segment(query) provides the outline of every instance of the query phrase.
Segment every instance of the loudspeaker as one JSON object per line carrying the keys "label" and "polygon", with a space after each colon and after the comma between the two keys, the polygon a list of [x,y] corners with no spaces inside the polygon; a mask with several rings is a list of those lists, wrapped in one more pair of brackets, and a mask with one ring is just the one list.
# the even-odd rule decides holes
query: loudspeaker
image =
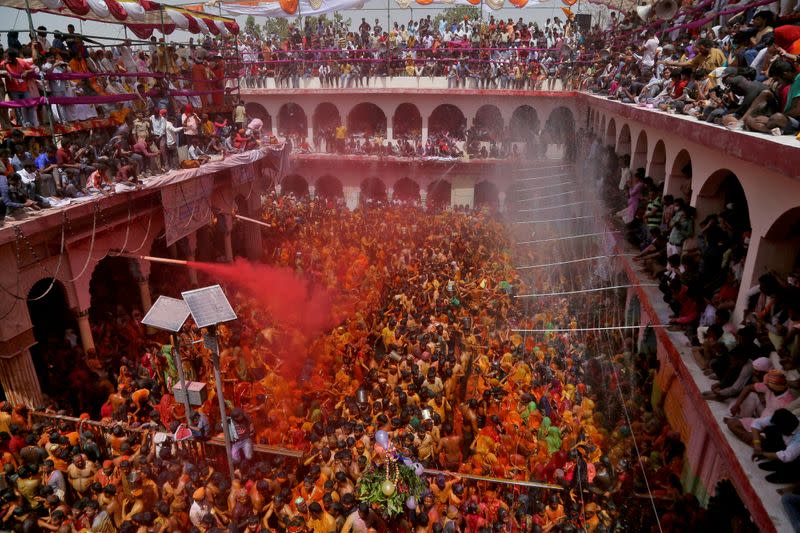
{"label": "loudspeaker", "polygon": [[591,14],[586,14],[580,13],[575,15],[576,21],[581,33],[585,34],[591,31],[591,21],[592,17]]}
{"label": "loudspeaker", "polygon": [[653,5],[645,5],[643,6],[637,6],[636,11],[638,16],[642,21],[647,22],[653,14]]}
{"label": "loudspeaker", "polygon": [[678,3],[674,0],[658,0],[654,6],[655,14],[656,18],[663,20],[667,20],[671,19],[676,15],[679,8]]}

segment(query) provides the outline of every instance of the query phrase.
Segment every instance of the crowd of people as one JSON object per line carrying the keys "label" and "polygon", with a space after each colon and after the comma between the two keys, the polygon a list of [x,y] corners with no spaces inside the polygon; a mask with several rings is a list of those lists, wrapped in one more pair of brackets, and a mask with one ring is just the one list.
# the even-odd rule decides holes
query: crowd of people
{"label": "crowd of people", "polygon": [[[669,318],[670,329],[684,332],[691,345],[695,362],[713,384],[702,395],[708,400],[729,405],[729,415],[722,420],[735,437],[753,447],[753,460],[759,460],[759,467],[767,472],[766,481],[781,485],[779,489],[793,527],[800,530],[800,497],[795,493],[800,453],[797,429],[800,412],[800,345],[798,341],[800,310],[800,271],[765,273],[758,280],[758,286],[748,292],[745,316],[741,322],[733,322],[732,311],[737,306],[750,236],[749,216],[744,198],[733,191],[727,194],[724,208],[699,220],[695,209],[687,203],[692,191],[682,190],[678,195],[664,194],[663,183],[658,184],[641,168],[631,171],[629,155],[618,156],[612,147],[603,147],[601,137],[590,133],[583,146],[585,157],[594,164],[596,182],[630,244],[641,251],[633,258],[646,273],[654,277],[672,313]],[[691,176],[691,167],[682,170]]]}
{"label": "crowd of people", "polygon": [[[303,24],[289,24],[278,33],[256,30],[237,39],[207,36],[197,43],[169,45],[152,38],[150,44],[100,45],[76,32],[71,24],[65,34],[42,27],[23,45],[17,32],[8,32],[8,47],[4,52],[4,94],[12,101],[47,96],[96,96],[106,98],[102,104],[42,104],[0,109],[0,124],[5,129],[104,117],[125,107],[147,111],[149,96],[190,102],[195,108],[224,106],[227,93],[240,82],[258,88],[273,78],[278,87],[300,87],[300,80],[318,79],[322,87],[366,87],[374,77],[412,76],[445,77],[450,88],[547,89],[585,90],[630,103],[745,130],[777,134],[798,132],[800,82],[796,82],[800,35],[796,10],[758,6],[696,21],[707,14],[701,4],[686,6],[674,21],[642,21],[634,11],[618,15],[614,10],[602,24],[581,28],[574,17],[551,17],[542,25],[529,21],[475,16],[457,20],[430,16],[386,29],[362,19],[357,29],[348,22],[308,16]],[[723,12],[729,7],[724,1],[717,7]]]}
{"label": "crowd of people", "polygon": [[[3,50],[1,94],[11,102],[26,101],[26,106],[0,107],[0,125],[3,129],[48,127],[53,124],[66,124],[97,119],[118,120],[118,115],[130,112],[147,112],[155,106],[176,112],[187,104],[199,109],[204,107],[221,110],[228,102],[236,71],[230,60],[236,54],[232,35],[228,40],[207,38],[197,43],[169,45],[152,37],[148,43],[125,40],[118,44],[105,44],[76,32],[73,24],[68,24],[66,34],[59,31],[51,32],[43,25],[23,44],[17,31],[7,32],[7,47]],[[42,95],[59,102],[48,104],[39,100]],[[72,103],[71,97],[83,97],[80,103]]]}
{"label": "crowd of people", "polygon": [[151,99],[149,108],[141,111],[126,108],[119,116],[119,125],[74,132],[62,136],[57,146],[44,137],[26,137],[22,130],[15,128],[0,146],[0,225],[7,215],[16,219],[24,218],[49,207],[57,207],[139,187],[146,178],[180,168],[195,168],[215,158],[258,147],[265,143],[277,143],[277,139],[263,137],[261,120],[247,120],[241,101],[236,105],[232,113],[210,115],[187,104],[179,111]]}
{"label": "crowd of people", "polygon": [[395,21],[391,29],[384,29],[378,19],[372,25],[363,17],[357,29],[322,17],[309,20],[303,25],[290,25],[285,34],[251,35],[239,45],[247,70],[244,81],[248,87],[266,87],[267,79],[273,79],[277,87],[300,87],[300,80],[316,79],[323,88],[369,87],[379,77],[433,77],[447,78],[448,88],[461,88],[473,85],[482,88],[552,90],[559,78],[566,79],[568,70],[578,58],[578,49],[584,38],[572,20],[562,20],[557,16],[547,20],[543,28],[534,22],[490,17],[485,19],[466,17],[462,20],[449,21],[443,17],[433,18],[429,15],[417,21],[411,20],[405,25]]}
{"label": "crowd of people", "polygon": [[[300,80],[318,79],[321,87],[369,87],[371,78],[402,76],[447,78],[449,88],[560,89],[586,90],[628,103],[673,113],[682,113],[731,128],[779,135],[797,133],[800,114],[800,83],[797,79],[797,59],[800,52],[800,32],[796,11],[760,5],[704,20],[704,25],[691,22],[708,15],[702,7],[686,6],[677,19],[660,24],[641,20],[635,11],[618,16],[613,11],[607,25],[581,29],[572,18],[550,18],[543,26],[518,19],[475,18],[449,22],[443,17],[422,19],[384,29],[377,19],[372,26],[363,18],[357,30],[321,17],[302,26],[289,26],[286,35],[252,35],[240,45],[246,67],[245,84],[254,87],[264,86],[271,77],[278,87],[300,87]],[[720,12],[731,7],[721,3]]]}
{"label": "crowd of people", "polygon": [[492,159],[500,159],[515,160],[542,153],[546,146],[531,139],[516,141],[504,134],[498,139],[484,130],[480,130],[474,126],[463,132],[452,133],[445,131],[429,134],[424,143],[419,131],[411,132],[390,140],[385,137],[385,132],[369,133],[350,133],[344,125],[322,129],[310,143],[305,135],[297,134],[287,136],[298,153],[319,153],[411,158]]}
{"label": "crowd of people", "polygon": [[730,21],[726,25],[706,29],[688,39],[665,41],[648,28],[640,48],[628,47],[618,61],[599,69],[588,89],[621,101],[667,112],[688,115],[703,121],[722,125],[730,129],[750,131],[776,135],[797,134],[800,115],[800,78],[798,74],[798,55],[800,51],[800,26],[796,25],[797,12],[790,18],[779,19],[773,11],[764,7]]}
{"label": "crowd of people", "polygon": [[[426,211],[411,204],[370,204],[353,211],[323,199],[272,196],[261,218],[272,226],[263,258],[310,280],[309,286],[330,291],[332,327],[307,331],[307,320],[276,315],[262,305],[260,296],[234,284],[227,288],[239,318],[220,327],[222,379],[233,425],[235,480],[228,479],[224,461],[208,439],[221,431],[208,353],[190,322],[178,336],[186,379],[207,383],[209,395],[184,426],[185,408],[168,392],[177,379],[175,347],[160,335],[149,335],[139,321],[140,311],[118,307],[94,325],[99,351],[84,355],[78,342],[59,348],[73,364],[67,380],[75,386],[67,396],[56,390],[43,415],[7,405],[0,409],[0,433],[5,467],[1,492],[3,528],[22,531],[307,531],[316,533],[386,531],[579,531],[646,530],[656,526],[655,507],[663,531],[687,531],[742,519],[741,513],[705,511],[679,487],[685,446],[649,401],[656,361],[653,353],[640,353],[619,336],[557,333],[524,336],[512,329],[569,328],[575,321],[594,320],[581,301],[580,309],[557,297],[522,306],[514,296],[528,288],[557,289],[559,274],[533,281],[519,278],[512,261],[542,261],[555,249],[533,247],[513,253],[503,224],[484,211]],[[403,455],[446,474],[423,474],[424,491],[396,517],[358,500],[361,475],[383,466],[374,440],[384,430]],[[153,271],[154,290],[169,294],[181,291],[181,276],[171,269],[162,279]],[[553,484],[548,488],[532,488],[470,479],[474,475]],[[301,461],[259,451],[259,444],[303,451]],[[601,298],[589,309],[606,309],[613,304]],[[81,417],[78,424],[56,416],[67,412]]]}

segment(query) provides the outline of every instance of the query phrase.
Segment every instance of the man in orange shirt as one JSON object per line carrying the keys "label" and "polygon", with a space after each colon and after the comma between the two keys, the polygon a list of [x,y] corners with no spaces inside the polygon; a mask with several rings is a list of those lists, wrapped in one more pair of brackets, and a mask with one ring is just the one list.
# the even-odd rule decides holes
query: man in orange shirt
{"label": "man in orange shirt", "polygon": [[[33,72],[33,60],[19,57],[19,51],[13,48],[8,50],[8,59],[4,61],[0,65],[6,72],[5,79],[6,87],[10,100],[21,100],[29,97],[27,75]],[[16,117],[18,126],[23,127],[31,127],[35,125],[35,118],[34,107],[23,107],[21,108],[15,108]]]}

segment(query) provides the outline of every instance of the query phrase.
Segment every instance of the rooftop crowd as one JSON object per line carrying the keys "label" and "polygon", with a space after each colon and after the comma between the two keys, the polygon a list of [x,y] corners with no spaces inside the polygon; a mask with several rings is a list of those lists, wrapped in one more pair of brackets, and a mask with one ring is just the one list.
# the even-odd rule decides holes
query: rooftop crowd
{"label": "rooftop crowd", "polygon": [[[307,20],[304,26],[290,24],[284,34],[245,35],[239,49],[245,64],[243,82],[249,87],[265,87],[271,77],[277,87],[298,88],[318,79],[321,88],[369,87],[379,77],[447,78],[447,88],[556,90],[563,89],[587,91],[626,103],[673,114],[684,114],[731,129],[778,135],[797,134],[800,115],[800,82],[797,59],[800,52],[800,32],[797,9],[764,5],[739,10],[723,1],[717,5],[718,11],[734,10],[729,14],[709,17],[705,2],[694,2],[673,21],[643,21],[634,13],[612,14],[607,25],[581,29],[573,19],[549,18],[544,25],[519,19],[471,18],[449,22],[445,18],[412,20],[385,30],[377,19],[372,25],[363,18],[358,28],[320,18]],[[379,131],[347,143],[346,147],[355,151],[426,155],[437,152],[436,139],[424,144],[414,135],[391,144],[382,139]],[[313,150],[320,144],[309,138],[307,147]],[[449,136],[464,139],[463,133],[452,131]]]}
{"label": "rooftop crowd", "polygon": [[[569,328],[571,323],[601,318],[553,297],[524,307],[513,296],[524,289],[558,289],[558,275],[529,284],[516,275],[505,227],[484,211],[426,211],[411,203],[372,203],[352,212],[330,201],[271,196],[261,217],[273,226],[264,257],[336,292],[332,312],[336,325],[315,335],[259,306],[257,295],[228,286],[239,319],[221,326],[223,382],[234,427],[235,480],[231,482],[207,438],[220,432],[216,398],[212,392],[187,425],[193,438],[174,444],[186,412],[167,390],[177,379],[173,346],[145,332],[138,310],[118,307],[94,327],[98,350],[85,355],[68,333],[57,349],[73,389],[52,390],[46,411],[102,420],[99,426],[34,415],[23,407],[0,407],[0,438],[4,468],[0,493],[3,528],[16,531],[274,531],[345,532],[392,531],[437,532],[646,530],[656,526],[654,507],[664,531],[689,531],[721,524],[752,529],[736,501],[724,501],[722,513],[702,510],[694,497],[682,494],[679,482],[685,446],[649,401],[656,364],[654,354],[640,353],[616,335],[548,334],[523,336],[512,328]],[[424,492],[393,518],[357,498],[360,477],[381,465],[377,432],[385,431],[404,455],[450,474],[423,474]],[[179,335],[186,378],[213,384],[208,355],[197,328],[189,323]],[[467,479],[467,474],[553,483],[554,488],[528,488]],[[182,274],[171,269],[160,282],[154,273],[154,290],[172,295],[182,284]],[[305,458],[298,460],[257,452],[258,443],[302,450]],[[553,249],[527,249],[519,260],[545,260]],[[589,308],[606,309],[603,298],[590,299]]]}
{"label": "rooftop crowd", "polygon": [[46,137],[25,136],[22,130],[15,128],[0,144],[0,225],[7,215],[14,219],[23,219],[49,207],[58,207],[140,187],[148,177],[179,169],[195,168],[213,159],[218,160],[229,154],[252,149],[267,143],[278,143],[276,138],[264,139],[260,120],[247,120],[242,103],[236,105],[232,113],[209,114],[187,103],[180,109],[159,103],[147,98],[148,107],[124,107],[118,111],[119,124],[63,134],[57,146]]}
{"label": "rooftop crowd", "polygon": [[[800,434],[797,430],[800,413],[800,271],[778,273],[771,270],[759,277],[757,286],[746,293],[747,305],[743,320],[735,323],[732,316],[743,281],[744,264],[750,242],[750,222],[745,197],[727,193],[724,208],[700,219],[688,200],[692,191],[682,190],[677,195],[664,194],[663,186],[647,176],[644,168],[631,169],[630,156],[616,154],[613,146],[603,146],[602,135],[589,133],[582,147],[582,157],[593,171],[597,186],[629,243],[639,251],[633,259],[655,280],[670,310],[669,329],[685,333],[691,345],[694,361],[712,383],[702,396],[709,401],[726,403],[729,413],[722,421],[736,438],[752,446],[752,459],[757,460],[768,482],[776,484],[793,527],[800,532],[800,495],[796,494],[800,461]],[[681,170],[691,176],[691,166]]]}
{"label": "rooftop crowd", "polygon": [[708,17],[707,2],[688,3],[673,21],[642,21],[635,12],[619,13],[613,10],[590,27],[580,27],[573,16],[548,18],[546,23],[472,15],[460,20],[428,16],[384,29],[377,19],[372,25],[363,17],[357,27],[349,20],[306,17],[304,23],[289,23],[273,34],[257,25],[239,39],[207,36],[184,44],[168,44],[151,37],[149,44],[127,42],[107,46],[76,33],[73,24],[64,33],[40,26],[24,45],[16,31],[8,32],[4,59],[4,94],[12,102],[47,95],[51,97],[95,96],[103,103],[33,105],[0,109],[0,125],[5,128],[35,126],[110,116],[120,96],[128,106],[148,107],[146,95],[178,97],[197,108],[223,105],[225,97],[240,81],[251,87],[262,86],[272,77],[278,87],[300,87],[300,80],[318,79],[321,87],[367,87],[373,78],[391,76],[446,77],[450,88],[567,89],[591,91],[626,102],[765,133],[777,129],[787,134],[796,128],[797,110],[793,99],[800,89],[792,88],[800,42],[796,11],[790,6],[763,5],[741,10],[725,1],[717,3],[717,12],[732,13]]}

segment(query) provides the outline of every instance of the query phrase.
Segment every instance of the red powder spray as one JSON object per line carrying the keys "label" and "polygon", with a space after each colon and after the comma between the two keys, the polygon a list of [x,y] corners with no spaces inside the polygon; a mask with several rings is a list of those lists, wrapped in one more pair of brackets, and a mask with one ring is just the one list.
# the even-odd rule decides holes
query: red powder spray
{"label": "red powder spray", "polygon": [[238,258],[231,264],[189,262],[189,266],[206,274],[213,280],[242,291],[246,296],[255,300],[258,307],[267,313],[270,323],[254,325],[264,327],[276,327],[286,334],[279,336],[276,342],[276,356],[285,363],[284,369],[294,375],[303,364],[308,353],[307,349],[310,342],[337,323],[333,308],[335,294],[323,287],[311,283],[287,268],[252,263],[246,260]]}

